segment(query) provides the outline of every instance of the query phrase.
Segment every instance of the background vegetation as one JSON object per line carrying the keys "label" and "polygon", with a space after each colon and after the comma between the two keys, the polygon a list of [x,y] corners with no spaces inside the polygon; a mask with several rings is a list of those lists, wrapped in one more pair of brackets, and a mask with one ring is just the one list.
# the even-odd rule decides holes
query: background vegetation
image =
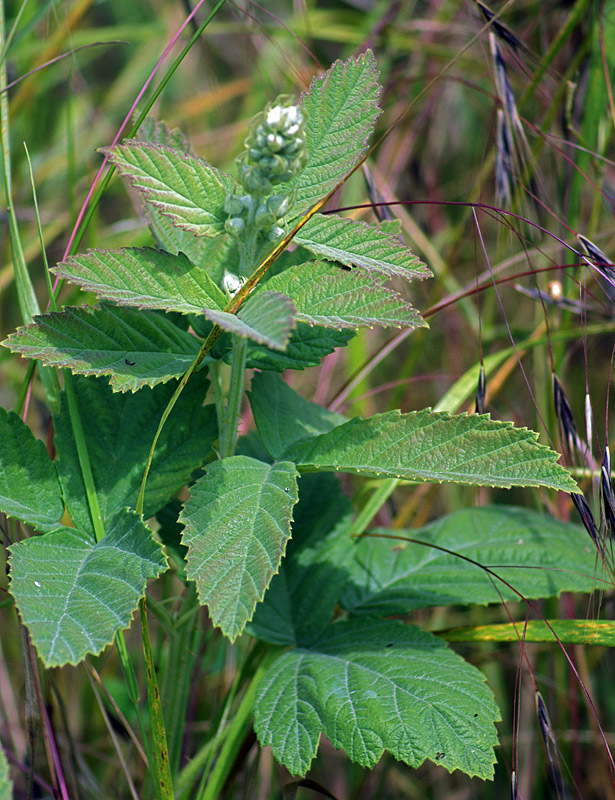
{"label": "background vegetation", "polygon": [[[432,326],[407,338],[384,331],[360,331],[348,348],[295,378],[298,392],[344,413],[365,415],[397,407],[405,411],[436,405],[469,369],[471,393],[458,390],[464,408],[473,409],[479,362],[484,359],[487,374],[485,408],[494,416],[539,430],[543,441],[566,453],[570,419],[553,400],[552,372],[562,384],[579,430],[600,464],[611,433],[609,394],[613,348],[613,273],[607,264],[613,251],[615,2],[582,0],[571,3],[515,1],[492,9],[495,21],[474,2],[391,0],[282,0],[261,4],[226,2],[153,106],[156,117],[186,132],[198,154],[231,173],[251,117],[281,91],[299,94],[319,68],[371,46],[375,52],[385,88],[379,133],[396,124],[368,161],[372,201],[383,200],[402,222],[404,239],[434,272],[434,280],[412,284],[412,300]],[[4,3],[5,27],[2,68],[6,71],[9,120],[3,148],[10,153],[11,191],[26,265],[35,282],[42,309],[46,304],[45,275],[24,141],[30,154],[48,262],[61,260],[81,206],[102,159],[96,148],[109,144],[165,48],[190,11],[189,0],[78,0],[62,3]],[[600,729],[610,744],[615,726],[612,648],[570,646],[576,675],[556,644],[461,644],[464,655],[485,671],[502,710],[500,761],[494,784],[485,784],[429,765],[415,772],[387,757],[369,774],[324,745],[309,777],[338,798],[498,798],[509,792],[511,767],[518,760],[519,797],[607,798],[615,793]],[[110,649],[92,663],[116,702],[114,707],[86,668],[56,670],[45,675],[43,689],[52,720],[72,771],[74,797],[130,797],[116,749],[131,751],[119,713],[131,714],[115,653]],[[18,796],[25,797],[24,763],[28,733],[24,711],[27,696],[16,615],[1,583],[0,736],[14,762]],[[204,611],[200,620],[202,654],[193,686],[184,752],[190,753],[218,717],[242,654],[211,629]],[[442,513],[499,499],[497,490],[428,486],[399,488],[375,522],[416,528]],[[86,230],[80,249],[150,244],[138,199],[114,178]],[[230,797],[278,798],[285,777],[266,751],[248,751],[244,782],[229,788]],[[432,609],[414,616],[423,627],[436,629],[524,618],[525,608]],[[0,339],[22,323],[16,296],[8,216],[4,215],[0,245]],[[609,582],[594,598],[566,596],[543,604],[546,617],[611,619],[613,615]],[[6,408],[16,408],[29,365],[0,348],[0,399]],[[343,208],[369,202],[365,175],[358,172],[328,206]],[[49,435],[44,393],[35,380],[27,421],[41,439]],[[562,520],[576,513],[568,497],[534,493],[533,503]],[[532,680],[537,681],[549,713],[553,737],[550,752],[544,747]],[[583,260],[577,232],[609,254],[600,272]],[[599,498],[580,465],[571,462],[599,521]],[[171,612],[178,585],[168,573],[157,590]],[[38,753],[39,793],[47,797],[45,755]],[[159,660],[167,657],[163,627],[153,632]],[[83,302],[81,293],[67,285],[60,302]],[[505,494],[506,502],[532,503],[531,492]],[[609,558],[596,569],[597,581],[613,575]],[[95,699],[105,704],[112,724],[109,732]],[[373,220],[375,211],[365,206],[351,213]],[[312,789],[298,787],[298,798],[315,796]],[[587,703],[579,678],[591,696],[597,711]],[[197,21],[215,5],[206,2]]]}

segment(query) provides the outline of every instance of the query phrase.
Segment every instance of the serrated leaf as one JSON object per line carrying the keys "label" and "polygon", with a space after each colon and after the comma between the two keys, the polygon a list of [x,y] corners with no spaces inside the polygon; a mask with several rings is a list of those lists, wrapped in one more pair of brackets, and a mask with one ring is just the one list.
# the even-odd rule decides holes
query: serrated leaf
{"label": "serrated leaf", "polygon": [[329,624],[342,589],[348,579],[346,563],[352,556],[355,540],[351,537],[352,505],[342,491],[336,476],[324,473],[303,476],[299,483],[299,502],[294,511],[292,536],[278,574],[274,576],[262,602],[257,605],[254,617],[247,629],[250,634],[270,643],[279,645],[300,644],[311,644]]}
{"label": "serrated leaf", "polygon": [[[318,365],[325,356],[331,354],[336,348],[346,346],[353,337],[355,332],[344,330],[327,329],[320,326],[311,326],[305,323],[298,322],[296,328],[292,331],[286,350],[282,352],[272,350],[263,345],[249,343],[246,363],[246,367],[281,372],[287,369],[299,370]],[[231,358],[227,354],[223,359],[227,361]]]}
{"label": "serrated leaf", "polygon": [[33,527],[40,531],[52,531],[61,527],[60,520],[64,512],[64,503],[55,465],[50,459],[43,443],[35,438],[30,430],[17,415],[0,407],[0,503],[0,511]]}
{"label": "serrated leaf", "polygon": [[380,226],[332,215],[315,214],[304,226],[295,237],[294,241],[302,245],[312,252],[329,260],[336,261],[348,266],[358,266],[368,271],[380,274],[388,278],[399,277],[408,281],[430,277],[431,272],[410,250],[395,237],[382,230]]}
{"label": "serrated leaf", "polygon": [[104,303],[98,309],[86,306],[68,308],[61,312],[36,317],[33,324],[20,328],[2,343],[11,350],[29,358],[37,358],[47,365],[69,368],[72,372],[84,375],[111,375],[110,383],[115,391],[135,391],[144,386],[152,386],[183,374],[194,360],[200,345],[196,338],[176,327],[171,320],[156,312],[117,307]]}
{"label": "serrated leaf", "polygon": [[[102,517],[106,521],[122,508],[135,506],[150,449],[163,412],[176,388],[176,383],[143,390],[136,394],[115,394],[103,381],[75,377],[73,384],[77,407],[84,424],[84,434]],[[181,394],[160,435],[148,477],[144,502],[144,518],[148,519],[167,503],[170,498],[189,481],[192,473],[207,462],[218,433],[214,406],[201,406],[209,385],[203,374],[199,373],[192,377]],[[65,395],[63,392],[58,414],[54,416],[55,442],[58,455],[58,469],[70,515],[77,526],[94,534]],[[96,425],[88,424],[95,419]]]}
{"label": "serrated leaf", "polygon": [[[347,566],[349,577],[347,586],[340,600],[342,606],[353,613],[386,616],[406,613],[417,608],[454,604],[482,604],[521,599],[506,583],[529,599],[558,596],[564,591],[592,591],[597,587],[594,576],[596,561],[595,549],[585,531],[580,526],[563,523],[528,509],[505,506],[461,509],[421,529],[387,531],[377,528],[374,533],[385,534],[390,533],[402,539],[378,539],[367,536],[359,541]],[[425,541],[427,546],[402,541],[404,536]],[[471,561],[490,568],[502,581],[489,574]],[[430,544],[453,551],[458,557],[432,548]]]}
{"label": "serrated leaf", "polygon": [[249,393],[250,403],[260,438],[270,455],[277,458],[294,443],[329,431],[348,420],[345,417],[306,400],[299,395],[275,373],[260,372],[254,375]]}
{"label": "serrated leaf", "polygon": [[0,745],[0,800],[12,800],[13,796],[13,785],[9,775],[9,765],[2,747]]}
{"label": "serrated leaf", "polygon": [[39,655],[47,667],[78,663],[88,654],[98,654],[110,643],[118,630],[128,627],[139,600],[143,595],[147,579],[157,576],[166,566],[164,554],[150,531],[136,514],[127,511],[118,515],[101,541],[96,544],[87,533],[71,528],[27,539],[10,547],[11,591],[23,621],[28,628]]}
{"label": "serrated leaf", "polygon": [[304,775],[316,753],[321,734],[325,734],[334,747],[343,749],[350,759],[366,767],[374,767],[386,749],[397,759],[415,768],[429,759],[451,771],[459,769],[472,776],[489,778],[493,775],[494,751],[497,739],[494,723],[499,719],[498,709],[480,671],[466,662],[436,637],[417,628],[392,621],[372,620],[346,620],[333,625],[309,648],[299,648],[284,654],[272,665],[260,683],[254,707],[255,729],[261,745],[270,745],[275,756],[293,774]]}
{"label": "serrated leaf", "polygon": [[204,160],[192,154],[158,144],[140,142],[136,140],[127,140],[122,143],[102,150],[117,168],[145,198],[148,204],[153,205],[176,225],[198,236],[217,236],[224,233],[224,225],[228,215],[224,210],[224,202],[227,194],[237,192],[238,186],[232,177],[212,167]]}
{"label": "serrated leaf", "polygon": [[278,350],[284,350],[288,344],[291,332],[295,325],[294,308],[292,301],[286,295],[275,292],[264,292],[250,297],[239,310],[237,314],[232,314],[227,312],[207,309],[204,315],[226,331]]}
{"label": "serrated leaf", "polygon": [[374,280],[373,276],[357,270],[348,271],[323,262],[311,262],[292,267],[269,279],[265,285],[264,289],[281,292],[291,297],[294,304],[298,321],[339,329],[346,328],[353,330],[363,327],[402,327],[413,328],[426,325],[420,314],[397,293]]}
{"label": "serrated leaf", "polygon": [[236,456],[211,463],[205,475],[193,485],[179,520],[186,525],[182,543],[188,547],[187,576],[196,582],[201,604],[207,605],[213,624],[221,628],[224,634],[233,640],[242,632],[280,564],[289,537],[293,506],[297,501],[297,472],[293,463],[281,462],[271,465],[243,456]]}
{"label": "serrated leaf", "polygon": [[310,157],[307,164],[294,181],[289,184],[291,190],[296,190],[296,209],[303,213],[331,190],[350,170],[365,152],[368,141],[380,112],[378,104],[381,89],[378,83],[378,72],[373,54],[370,50],[345,62],[336,61],[324,76],[315,78],[306,94],[302,97],[302,107],[308,114],[305,128],[307,147]]}
{"label": "serrated leaf", "polygon": [[52,271],[80,286],[85,290],[94,292],[99,298],[134,307],[179,312],[183,314],[200,313],[206,308],[224,309],[227,300],[221,289],[215,284],[204,270],[196,266],[183,254],[174,255],[165,251],[151,248],[126,248],[121,250],[91,250],[84,254],[77,255],[57,265]]}
{"label": "serrated leaf", "polygon": [[488,415],[452,415],[427,409],[406,414],[395,411],[377,415],[365,420],[355,418],[328,433],[290,447],[283,456],[294,461],[301,471],[338,471],[373,477],[392,477],[416,481],[448,482],[509,488],[513,486],[542,486],[569,492],[579,492],[578,487],[568,472],[557,463],[558,454],[538,442],[536,433],[524,428],[516,428],[509,422],[492,421]]}

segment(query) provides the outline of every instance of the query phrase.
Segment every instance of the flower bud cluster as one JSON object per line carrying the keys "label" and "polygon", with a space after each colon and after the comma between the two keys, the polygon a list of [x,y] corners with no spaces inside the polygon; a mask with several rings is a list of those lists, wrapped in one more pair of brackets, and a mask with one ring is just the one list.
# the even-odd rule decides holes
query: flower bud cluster
{"label": "flower bud cluster", "polygon": [[276,225],[288,212],[292,204],[292,194],[274,189],[289,182],[300,172],[307,160],[307,153],[304,128],[305,114],[300,107],[293,104],[292,99],[286,96],[281,96],[253,119],[245,144],[246,150],[237,158],[238,178],[246,194],[240,195],[232,194],[226,197],[225,210],[228,215],[226,226],[227,232],[238,239],[244,238],[247,226],[272,238],[277,238],[283,231]]}

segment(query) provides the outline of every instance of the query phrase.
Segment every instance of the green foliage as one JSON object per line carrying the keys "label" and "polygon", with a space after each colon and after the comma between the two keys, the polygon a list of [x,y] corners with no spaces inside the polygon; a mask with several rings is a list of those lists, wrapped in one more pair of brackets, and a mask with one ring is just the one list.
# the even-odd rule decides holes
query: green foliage
{"label": "green foliage", "polygon": [[[53,531],[61,527],[60,521],[64,510],[61,488],[55,466],[50,460],[42,443],[34,438],[29,428],[13,413],[0,408],[0,438],[2,442],[0,466],[0,501],[2,510],[7,516],[15,518],[44,532]],[[31,491],[33,486],[37,487],[36,492]]]}
{"label": "green foliage", "polygon": [[[240,672],[222,717],[237,715],[206,743],[217,780],[208,784],[222,787],[248,734],[251,713],[258,738],[292,774],[305,775],[324,735],[358,764],[372,768],[386,751],[413,768],[427,761],[480,778],[492,777],[499,712],[482,673],[431,632],[384,617],[444,604],[485,604],[519,597],[482,564],[527,598],[557,597],[563,591],[592,591],[593,555],[579,529],[527,510],[502,506],[458,511],[422,529],[387,531],[357,539],[352,505],[332,473],[342,472],[365,478],[508,488],[515,486],[580,491],[554,451],[538,442],[536,433],[489,417],[422,410],[346,418],[304,398],[275,373],[314,366],[361,328],[420,328],[427,324],[405,298],[406,284],[431,274],[398,237],[399,227],[307,212],[337,186],[363,158],[378,115],[381,90],[371,50],[330,68],[295,105],[290,97],[280,98],[253,122],[239,165],[241,184],[195,155],[181,133],[149,121],[141,136],[103,150],[117,170],[138,191],[157,247],[92,250],[59,263],[54,273],[97,295],[101,305],[72,307],[40,316],[8,337],[5,344],[15,353],[84,377],[71,378],[54,409],[55,463],[17,416],[0,411],[0,509],[41,533],[10,546],[11,594],[45,666],[75,664],[103,650],[130,621],[148,581],[167,568],[165,550],[145,521],[158,514],[158,535],[175,561],[177,581],[194,583],[176,617],[161,603],[150,604],[173,641],[167,671],[180,659],[193,660],[186,675],[178,668],[167,719],[182,720],[200,643],[198,626],[190,628],[199,604],[207,608],[212,623],[232,643],[246,630],[257,641]],[[257,431],[235,446],[247,367],[264,370],[253,375],[249,399]],[[160,706],[143,603],[142,622],[151,713]],[[167,751],[159,715],[153,719],[152,756],[160,774]],[[117,640],[132,694],[138,693],[120,635]],[[289,231],[297,225],[293,247],[271,264],[263,258],[291,244]],[[173,767],[176,771],[181,732],[174,732]],[[361,515],[378,512],[367,500]]]}
{"label": "green foliage", "polygon": [[147,579],[155,577],[165,569],[166,561],[162,549],[138,515],[128,511],[118,513],[109,523],[104,538],[98,543],[81,530],[68,528],[28,539],[10,547],[11,589],[21,616],[44,663],[49,666],[80,663],[87,654],[97,654],[110,643],[118,630],[128,627],[139,598],[143,596]]}
{"label": "green foliage", "polygon": [[[451,604],[482,604],[549,596],[554,597],[565,591],[592,591],[594,587],[595,554],[585,531],[579,526],[563,523],[527,509],[502,506],[458,510],[421,529],[395,530],[394,548],[390,539],[366,537],[358,542],[352,558],[346,565],[348,579],[340,604],[354,615],[362,614],[387,616],[407,613],[418,608]],[[390,531],[376,528],[372,533],[386,537]],[[408,538],[424,543],[404,542]]]}
{"label": "green foliage", "polygon": [[234,456],[212,464],[204,476],[191,488],[191,496],[179,518],[186,526],[182,542],[188,547],[187,576],[196,582],[201,602],[207,605],[213,622],[232,640],[241,633],[279,566],[291,533],[292,507],[297,501],[297,472],[293,463],[277,462],[271,465],[243,456]]}
{"label": "green foliage", "polygon": [[12,783],[9,777],[9,765],[5,755],[4,751],[0,746],[0,800],[11,800],[13,793]]}
{"label": "green foliage", "polygon": [[387,749],[396,759],[415,767],[428,758],[450,770],[461,769],[468,774],[488,778],[493,775],[494,751],[497,738],[494,723],[500,718],[497,706],[481,672],[466,662],[433,635],[399,622],[369,619],[343,621],[332,626],[309,647],[300,647],[280,656],[262,680],[254,708],[255,728],[261,744],[271,746],[276,758],[294,774],[304,775],[316,753],[320,737],[323,732],[335,747],[343,748],[350,758],[364,766],[373,767]]}

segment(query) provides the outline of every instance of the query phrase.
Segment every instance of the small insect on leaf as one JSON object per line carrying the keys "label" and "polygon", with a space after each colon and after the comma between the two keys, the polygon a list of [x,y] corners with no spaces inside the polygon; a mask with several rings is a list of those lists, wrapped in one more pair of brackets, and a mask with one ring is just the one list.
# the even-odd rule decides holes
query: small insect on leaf
{"label": "small insect on leaf", "polygon": [[137,363],[134,361],[132,361],[127,358],[125,360],[126,365],[131,366],[133,366]]}

